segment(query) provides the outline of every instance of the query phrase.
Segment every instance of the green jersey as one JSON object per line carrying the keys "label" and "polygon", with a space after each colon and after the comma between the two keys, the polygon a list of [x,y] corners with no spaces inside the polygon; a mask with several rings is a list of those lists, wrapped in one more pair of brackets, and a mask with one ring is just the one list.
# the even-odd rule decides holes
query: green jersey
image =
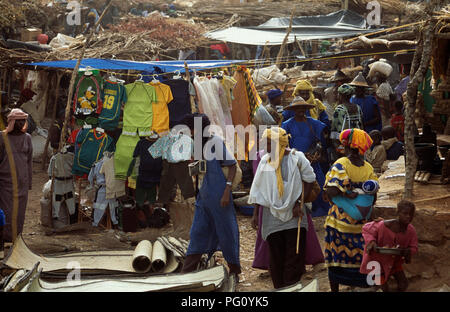
{"label": "green jersey", "polygon": [[102,109],[98,118],[100,127],[107,130],[113,130],[117,128],[119,123],[121,111],[121,104],[127,102],[127,95],[125,87],[121,84],[113,82],[106,80],[104,84],[103,91],[103,95],[102,99],[103,105]]}

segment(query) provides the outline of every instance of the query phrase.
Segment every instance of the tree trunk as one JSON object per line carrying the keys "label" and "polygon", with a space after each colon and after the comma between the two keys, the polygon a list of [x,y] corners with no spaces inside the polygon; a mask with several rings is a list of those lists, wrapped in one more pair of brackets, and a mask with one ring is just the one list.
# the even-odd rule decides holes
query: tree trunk
{"label": "tree trunk", "polygon": [[418,161],[414,146],[415,120],[415,115],[417,96],[418,85],[422,82],[425,75],[428,69],[431,57],[432,47],[432,40],[434,32],[435,21],[429,20],[427,24],[420,34],[418,45],[414,57],[410,74],[411,80],[408,84],[407,91],[407,100],[405,112],[405,148],[406,166],[404,194],[404,199],[411,199],[413,195],[414,177]]}

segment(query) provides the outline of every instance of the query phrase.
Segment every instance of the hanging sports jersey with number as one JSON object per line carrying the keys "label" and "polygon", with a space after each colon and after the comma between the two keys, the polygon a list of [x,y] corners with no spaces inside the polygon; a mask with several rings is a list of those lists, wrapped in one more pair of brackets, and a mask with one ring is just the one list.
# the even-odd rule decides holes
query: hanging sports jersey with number
{"label": "hanging sports jersey with number", "polygon": [[94,113],[99,114],[102,108],[102,98],[101,96],[102,80],[101,76],[93,74],[91,75],[86,75],[82,73],[79,73],[75,84],[73,103],[74,114],[77,118],[81,118],[84,116],[88,116]]}
{"label": "hanging sports jersey with number", "polygon": [[107,80],[106,80],[104,84],[102,102],[103,100],[103,105],[102,109],[98,118],[100,127],[106,130],[113,130],[117,128],[119,123],[120,116],[121,110],[121,104],[127,102],[127,96],[125,87],[121,84]]}
{"label": "hanging sports jersey with number", "polygon": [[102,158],[105,151],[109,151],[113,152],[115,148],[114,146],[113,139],[104,133],[97,132],[96,129],[83,129],[77,136],[76,140],[76,144],[80,144],[75,154],[72,170],[72,174],[77,175],[81,175],[89,173],[93,163],[97,161]]}
{"label": "hanging sports jersey with number", "polygon": [[123,130],[122,134],[135,136],[138,132],[140,136],[147,136],[151,134],[151,130],[153,118],[153,114],[152,103],[157,101],[156,93],[154,87],[143,82],[137,81],[125,86],[127,93],[127,102],[124,108],[123,123]]}

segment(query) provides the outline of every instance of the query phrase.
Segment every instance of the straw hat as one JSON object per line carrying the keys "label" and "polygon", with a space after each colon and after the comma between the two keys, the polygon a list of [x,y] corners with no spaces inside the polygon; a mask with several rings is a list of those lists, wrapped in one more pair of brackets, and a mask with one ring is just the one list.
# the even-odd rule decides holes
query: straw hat
{"label": "straw hat", "polygon": [[358,74],[353,80],[350,84],[352,86],[369,87],[366,80],[362,74],[362,72],[359,72]]}
{"label": "straw hat", "polygon": [[350,78],[344,73],[339,69],[337,69],[333,76],[333,77],[330,78],[330,82],[334,82],[341,81],[350,80]]}
{"label": "straw hat", "polygon": [[285,107],[284,110],[295,110],[296,108],[303,107],[308,109],[313,108],[316,106],[313,104],[307,103],[302,97],[298,96],[296,96],[289,106]]}

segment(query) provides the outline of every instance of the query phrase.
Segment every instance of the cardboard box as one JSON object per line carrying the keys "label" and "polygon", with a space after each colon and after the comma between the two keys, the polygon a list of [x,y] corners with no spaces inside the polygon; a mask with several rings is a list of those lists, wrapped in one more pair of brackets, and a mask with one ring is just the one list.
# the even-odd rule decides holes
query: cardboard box
{"label": "cardboard box", "polygon": [[21,37],[21,41],[26,42],[33,41],[37,41],[37,36],[42,33],[42,30],[37,28],[25,28],[23,29],[22,30]]}

